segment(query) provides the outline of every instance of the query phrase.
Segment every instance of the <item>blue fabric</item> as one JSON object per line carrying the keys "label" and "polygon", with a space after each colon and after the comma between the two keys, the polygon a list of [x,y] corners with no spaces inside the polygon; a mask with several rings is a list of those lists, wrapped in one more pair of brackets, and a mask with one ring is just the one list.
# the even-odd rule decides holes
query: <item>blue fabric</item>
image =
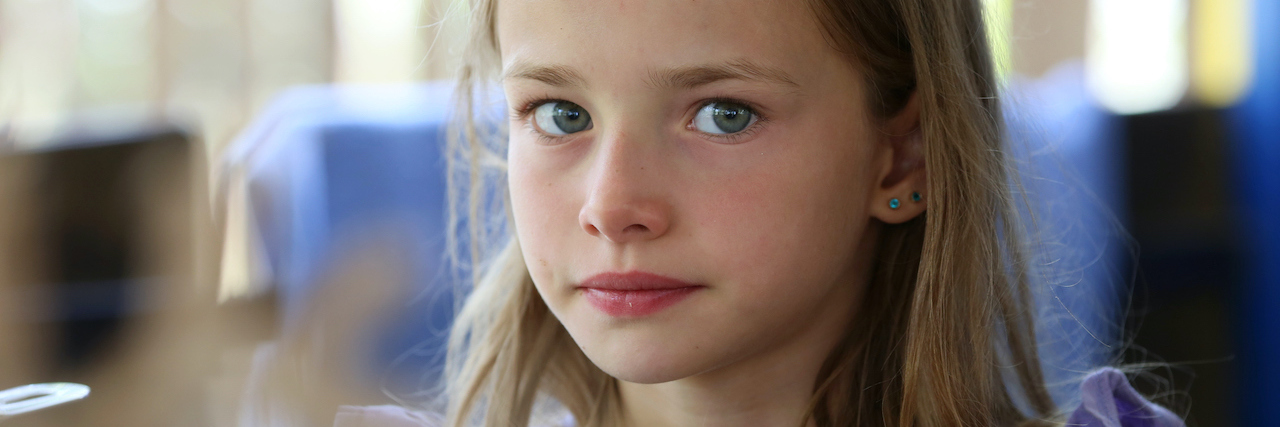
{"label": "blue fabric", "polygon": [[1240,209],[1238,236],[1243,237],[1245,275],[1239,301],[1242,308],[1238,324],[1241,328],[1239,357],[1242,406],[1240,425],[1266,425],[1280,420],[1280,345],[1280,268],[1280,186],[1280,2],[1269,0],[1251,1],[1254,36],[1254,80],[1249,93],[1241,103],[1229,111],[1237,141],[1235,154],[1237,199]]}

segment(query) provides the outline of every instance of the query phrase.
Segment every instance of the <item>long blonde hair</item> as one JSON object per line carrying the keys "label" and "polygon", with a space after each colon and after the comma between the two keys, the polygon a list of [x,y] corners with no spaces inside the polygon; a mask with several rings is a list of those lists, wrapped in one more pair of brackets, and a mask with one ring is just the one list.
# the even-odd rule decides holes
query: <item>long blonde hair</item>
{"label": "long blonde hair", "polygon": [[[863,306],[842,341],[827,359],[815,381],[810,410],[800,426],[812,419],[819,426],[1001,426],[1045,424],[1058,413],[1045,385],[1036,349],[1030,278],[1016,212],[998,94],[978,0],[810,0],[810,5],[831,44],[862,70],[869,95],[866,101],[875,118],[883,121],[903,109],[913,94],[917,98],[927,174],[928,212],[904,224],[884,226]],[[449,146],[453,237],[465,225],[470,257],[457,260],[471,269],[474,280],[452,330],[446,368],[449,425],[527,426],[545,397],[564,406],[582,427],[615,424],[621,415],[616,381],[591,363],[538,296],[513,237],[502,237],[510,221],[503,184],[505,120],[483,117],[495,110],[484,103],[500,65],[494,18],[498,0],[472,0],[471,35],[456,92],[459,116]]]}

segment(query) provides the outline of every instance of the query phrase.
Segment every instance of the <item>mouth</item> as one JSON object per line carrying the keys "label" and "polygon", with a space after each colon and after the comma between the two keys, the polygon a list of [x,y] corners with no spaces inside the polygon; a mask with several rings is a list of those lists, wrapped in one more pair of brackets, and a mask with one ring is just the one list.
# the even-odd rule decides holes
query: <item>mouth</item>
{"label": "mouth", "polygon": [[693,293],[707,286],[685,282],[676,279],[649,273],[631,272],[629,273],[604,273],[593,276],[584,281],[576,287],[593,307],[612,317],[631,318],[644,317],[658,312],[682,301]]}

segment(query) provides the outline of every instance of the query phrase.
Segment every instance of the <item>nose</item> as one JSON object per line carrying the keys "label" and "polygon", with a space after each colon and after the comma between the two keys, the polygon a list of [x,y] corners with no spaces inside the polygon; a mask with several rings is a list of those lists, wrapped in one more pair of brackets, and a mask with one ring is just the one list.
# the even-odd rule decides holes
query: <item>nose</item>
{"label": "nose", "polygon": [[589,179],[588,194],[579,216],[580,227],[589,234],[618,244],[640,242],[655,239],[667,233],[671,223],[671,207],[666,199],[661,166],[654,161],[661,158],[651,145],[639,140],[618,136],[602,140],[593,174]]}

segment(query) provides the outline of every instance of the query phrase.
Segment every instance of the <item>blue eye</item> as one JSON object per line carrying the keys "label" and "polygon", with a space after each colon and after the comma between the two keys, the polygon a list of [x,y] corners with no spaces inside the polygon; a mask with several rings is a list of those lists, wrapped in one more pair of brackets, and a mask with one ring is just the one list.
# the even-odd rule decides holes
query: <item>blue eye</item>
{"label": "blue eye", "polygon": [[534,120],[537,127],[548,134],[560,136],[580,132],[591,128],[591,118],[587,111],[577,104],[565,101],[552,101],[541,104],[534,110]]}
{"label": "blue eye", "polygon": [[739,103],[720,101],[705,104],[698,112],[693,120],[693,125],[697,130],[710,134],[731,134],[743,131],[757,120],[756,114],[748,107]]}

